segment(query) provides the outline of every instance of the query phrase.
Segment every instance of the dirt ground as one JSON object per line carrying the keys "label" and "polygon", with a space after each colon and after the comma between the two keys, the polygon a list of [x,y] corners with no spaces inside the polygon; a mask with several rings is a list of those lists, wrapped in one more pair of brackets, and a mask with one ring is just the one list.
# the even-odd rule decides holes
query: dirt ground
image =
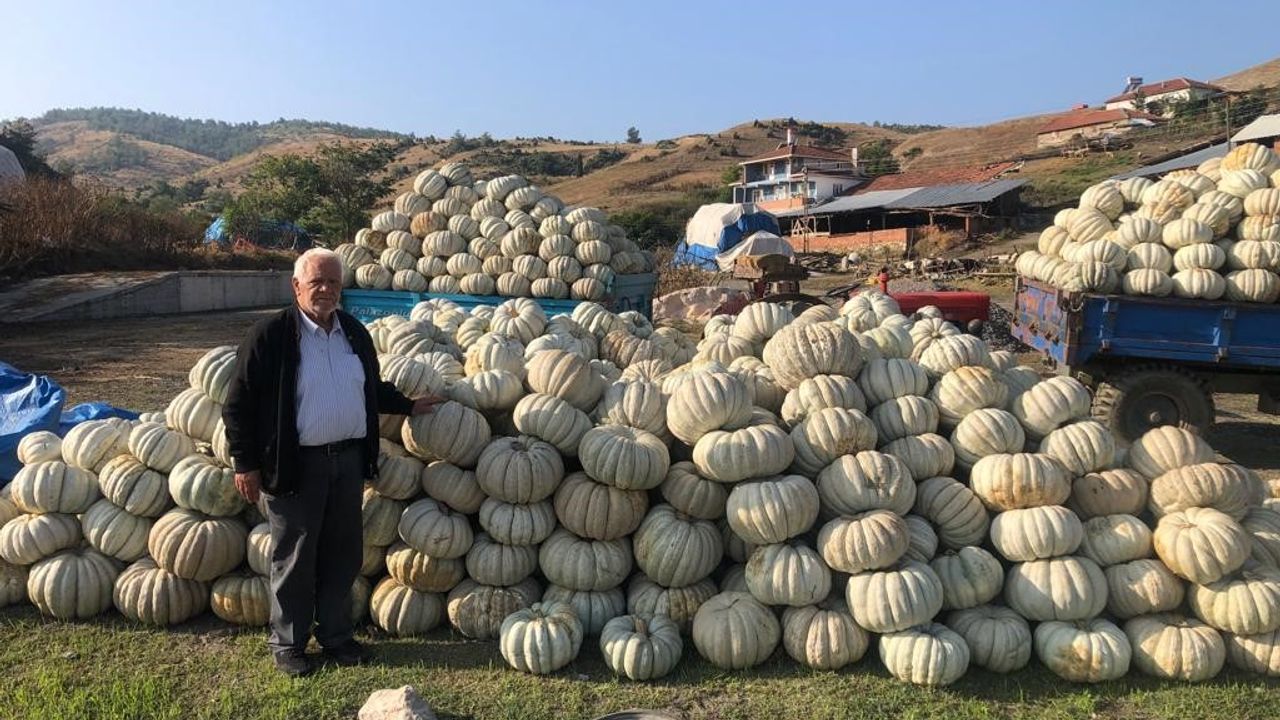
{"label": "dirt ground", "polygon": [[[163,410],[171,398],[187,386],[187,371],[206,350],[219,345],[237,344],[252,324],[274,311],[259,310],[68,323],[7,325],[0,328],[0,359],[25,371],[50,375],[68,391],[68,405],[90,401],[103,401],[137,411]],[[1217,423],[1208,437],[1217,452],[1258,472],[1266,480],[1280,483],[1280,449],[1273,440],[1280,435],[1280,417],[1258,413],[1254,396],[1217,394]],[[996,302],[1008,302],[1000,287],[989,288]],[[1021,355],[1024,364],[1038,364],[1038,356],[1032,353]]]}

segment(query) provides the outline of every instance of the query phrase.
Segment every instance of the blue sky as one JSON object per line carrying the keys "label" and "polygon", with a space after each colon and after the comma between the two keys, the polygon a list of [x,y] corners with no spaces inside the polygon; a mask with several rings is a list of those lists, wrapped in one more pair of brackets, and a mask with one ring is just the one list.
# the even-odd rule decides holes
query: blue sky
{"label": "blue sky", "polygon": [[721,129],[756,118],[793,116],[801,119],[973,125],[1100,101],[1120,90],[1127,74],[1152,81],[1182,75],[1209,80],[1279,56],[1280,3],[1275,0],[1123,2],[1082,1],[854,2],[667,1],[609,2],[483,0],[476,2],[311,0],[307,2],[0,0],[5,35],[0,45],[0,118],[38,115],[51,107],[118,106],[234,121],[304,118],[439,135],[463,133],[617,140],[634,124],[646,140]]}

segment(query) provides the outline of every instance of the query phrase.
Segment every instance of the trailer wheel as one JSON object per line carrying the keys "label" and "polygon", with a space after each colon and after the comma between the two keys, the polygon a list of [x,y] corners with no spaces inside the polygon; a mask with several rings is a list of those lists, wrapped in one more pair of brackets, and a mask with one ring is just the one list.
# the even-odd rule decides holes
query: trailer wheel
{"label": "trailer wheel", "polygon": [[1202,434],[1210,428],[1215,418],[1215,409],[1212,395],[1195,376],[1176,368],[1156,367],[1130,370],[1107,378],[1097,386],[1092,407],[1092,415],[1126,441],[1132,442],[1154,427],[1173,425]]}

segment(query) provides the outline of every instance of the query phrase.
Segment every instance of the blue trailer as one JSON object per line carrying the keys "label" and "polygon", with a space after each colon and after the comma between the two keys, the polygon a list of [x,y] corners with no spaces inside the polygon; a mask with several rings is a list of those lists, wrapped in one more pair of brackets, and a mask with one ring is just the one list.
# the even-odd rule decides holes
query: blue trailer
{"label": "blue trailer", "polygon": [[1094,389],[1093,415],[1122,437],[1132,440],[1152,427],[1171,424],[1202,431],[1214,423],[1213,393],[1257,394],[1260,412],[1280,413],[1280,305],[1066,292],[1022,277],[1016,284],[1012,334]]}

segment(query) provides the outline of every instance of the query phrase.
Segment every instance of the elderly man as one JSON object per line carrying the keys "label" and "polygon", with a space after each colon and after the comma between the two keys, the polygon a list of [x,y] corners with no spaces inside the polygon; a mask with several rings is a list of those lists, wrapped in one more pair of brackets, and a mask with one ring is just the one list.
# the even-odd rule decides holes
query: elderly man
{"label": "elderly man", "polygon": [[271,534],[271,602],[269,643],[277,667],[287,675],[302,676],[314,669],[304,651],[313,631],[327,658],[341,665],[357,664],[364,659],[364,649],[353,637],[350,591],[362,564],[362,481],[376,475],[379,450],[378,413],[415,414],[428,413],[439,398],[408,399],[380,377],[378,360],[370,335],[358,320],[337,308],[342,285],[342,267],[336,253],[313,248],[296,259],[292,283],[297,304],[257,323],[239,348],[236,371],[223,412],[237,488],[247,501],[257,503],[262,493]]}

